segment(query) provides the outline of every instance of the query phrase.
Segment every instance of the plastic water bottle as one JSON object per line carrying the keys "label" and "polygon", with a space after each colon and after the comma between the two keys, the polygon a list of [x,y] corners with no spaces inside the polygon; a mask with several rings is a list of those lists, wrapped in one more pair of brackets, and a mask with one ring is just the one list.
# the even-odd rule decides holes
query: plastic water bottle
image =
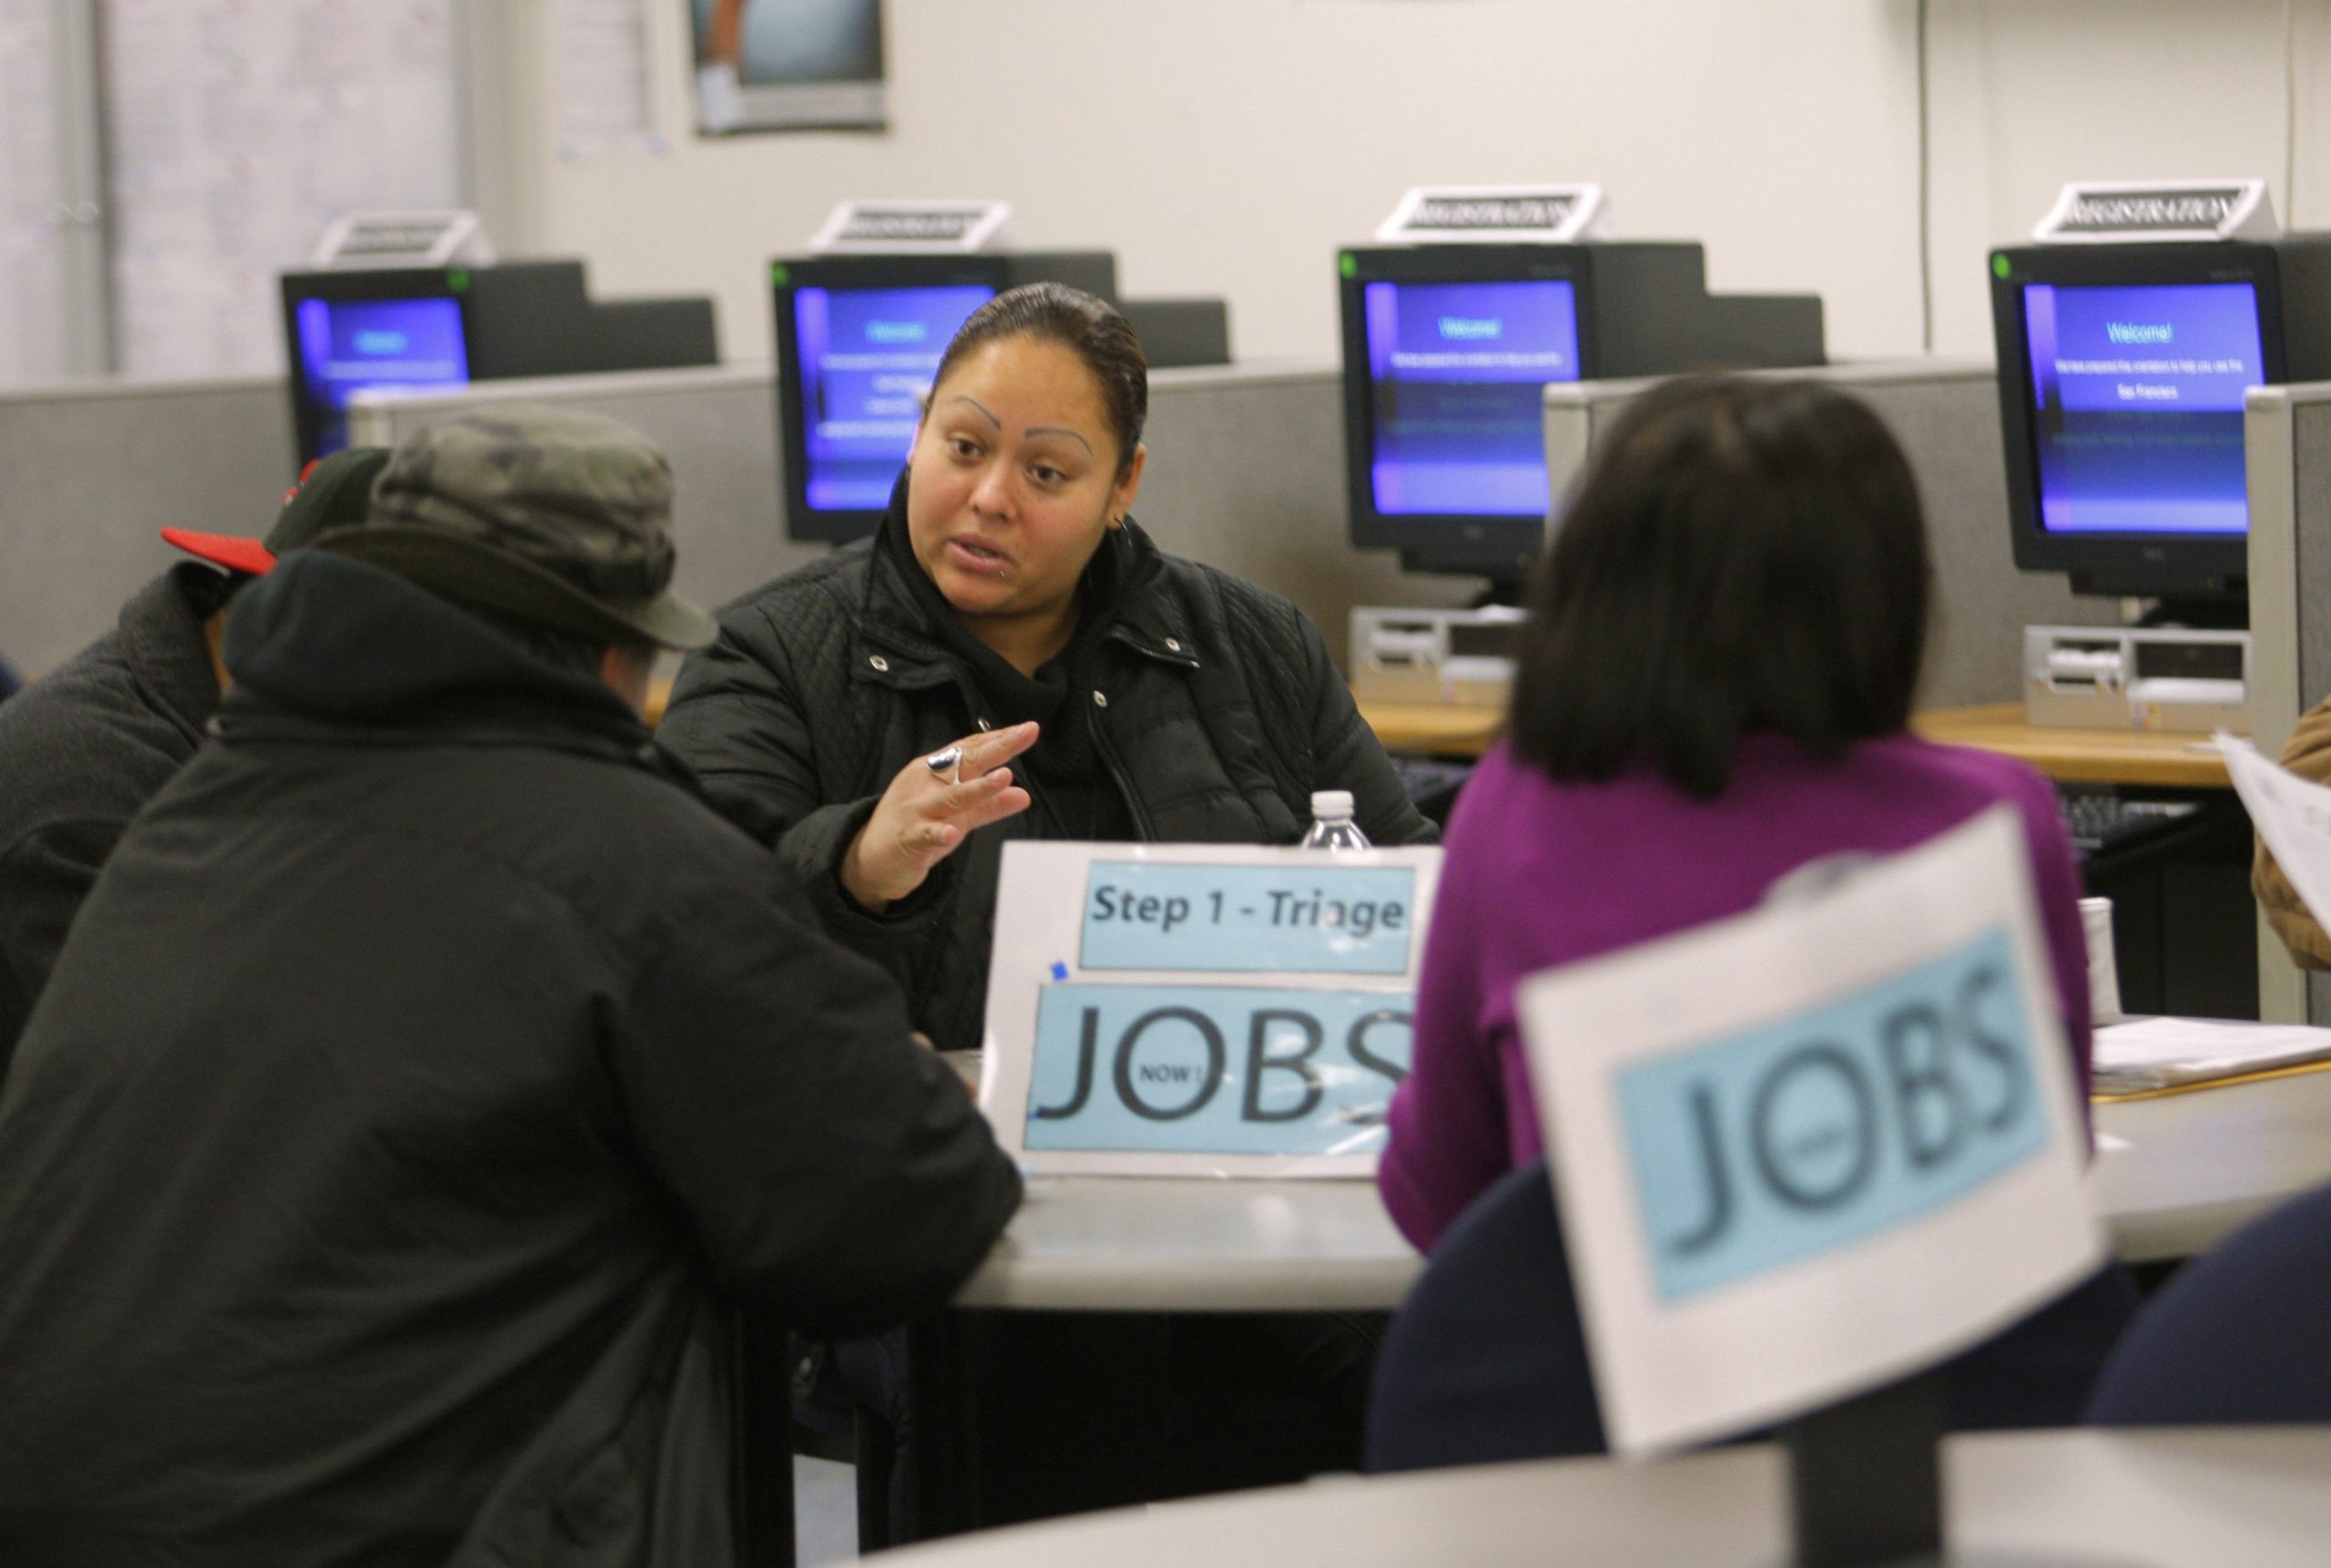
{"label": "plastic water bottle", "polygon": [[1363,850],[1370,847],[1370,842],[1353,820],[1354,805],[1352,794],[1344,790],[1319,790],[1312,792],[1310,803],[1315,820],[1301,842],[1303,849],[1333,850]]}

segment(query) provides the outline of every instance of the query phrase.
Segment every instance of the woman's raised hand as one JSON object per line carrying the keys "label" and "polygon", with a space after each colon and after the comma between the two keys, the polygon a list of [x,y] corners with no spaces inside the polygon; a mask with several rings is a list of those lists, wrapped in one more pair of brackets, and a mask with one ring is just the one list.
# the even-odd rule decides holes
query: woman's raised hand
{"label": "woman's raised hand", "polygon": [[[931,871],[973,830],[1026,809],[1033,801],[1028,790],[1014,784],[1007,762],[1036,742],[1040,726],[1032,722],[968,736],[931,755],[910,761],[891,779],[868,822],[846,850],[840,871],[844,887],[860,904],[877,912],[919,888]],[[948,756],[960,752],[959,769]]]}

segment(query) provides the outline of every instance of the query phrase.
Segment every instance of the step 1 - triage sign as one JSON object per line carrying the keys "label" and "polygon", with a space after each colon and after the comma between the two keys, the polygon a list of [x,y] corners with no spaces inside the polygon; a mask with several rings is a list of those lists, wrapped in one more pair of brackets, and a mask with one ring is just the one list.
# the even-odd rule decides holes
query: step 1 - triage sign
{"label": "step 1 - triage sign", "polygon": [[1243,846],[1158,846],[1015,841],[1004,848],[990,985],[981,1103],[1004,1145],[1032,1170],[1094,1174],[1358,1176],[1371,1172],[1384,1143],[1386,1105],[1410,1067],[1414,982],[1441,852],[1434,849],[1328,852]]}
{"label": "step 1 - triage sign", "polygon": [[1933,1364],[1991,1334],[2102,1266],[2103,1243],[2081,1186],[2085,1145],[2018,817],[2002,806],[1918,849],[1734,919],[1525,981],[1517,1000],[1606,1428],[1620,1451],[1657,1451],[1778,1421]]}

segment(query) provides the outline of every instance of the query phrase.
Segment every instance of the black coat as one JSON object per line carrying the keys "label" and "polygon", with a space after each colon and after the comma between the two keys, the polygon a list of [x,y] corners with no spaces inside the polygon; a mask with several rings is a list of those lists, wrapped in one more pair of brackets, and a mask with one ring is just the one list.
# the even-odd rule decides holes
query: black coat
{"label": "black coat", "polygon": [[0,1101],[0,1563],[638,1565],[728,1562],[728,1400],[722,1315],[738,1295],[822,1334],[878,1331],[943,1299],[986,1254],[1021,1189],[952,1071],[910,1039],[901,998],[880,972],[827,942],[789,875],[691,793],[634,717],[596,681],[556,671],[423,591],[358,562],[306,551],[241,596],[228,637],[236,684],[209,743],[126,834],[69,937]]}
{"label": "black coat", "polygon": [[[944,1049],[980,1044],[1002,843],[1028,832],[1023,818],[984,828],[942,863],[922,889],[878,917],[860,907],[839,882],[840,859],[895,773],[908,762],[988,723],[980,689],[962,657],[949,648],[902,573],[920,569],[902,552],[860,544],[776,580],[723,608],[721,638],[682,667],[658,738],[697,770],[711,800],[799,871],[831,932],[889,967],[907,989],[918,1025]],[[1118,592],[1095,642],[1089,690],[1070,693],[1061,721],[1092,725],[1098,754],[1144,841],[1293,844],[1308,828],[1314,789],[1351,790],[1361,829],[1379,846],[1429,841],[1433,836],[1357,710],[1316,626],[1291,603],[1215,569],[1161,554],[1132,522],[1106,536]]]}
{"label": "black coat", "polygon": [[201,623],[226,597],[226,579],[209,566],[187,561],[154,578],[125,605],[117,626],[16,697],[0,706],[0,1075],[77,909],[129,820],[193,754],[220,698]]}

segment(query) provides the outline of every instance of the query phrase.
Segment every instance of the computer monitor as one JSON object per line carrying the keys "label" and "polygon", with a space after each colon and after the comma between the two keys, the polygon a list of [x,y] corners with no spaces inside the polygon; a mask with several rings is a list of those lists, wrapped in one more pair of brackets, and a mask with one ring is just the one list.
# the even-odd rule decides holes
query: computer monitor
{"label": "computer monitor", "polygon": [[2068,573],[2075,592],[2163,598],[2185,606],[2238,606],[2246,596],[2248,514],[2243,403],[2250,387],[2322,375],[2331,345],[2295,329],[2303,321],[2331,324],[2324,296],[2331,276],[2318,236],[2294,236],[2284,241],[2057,246],[2005,249],[1992,255],[1992,297],[2014,560],[2021,568]]}
{"label": "computer monitor", "polygon": [[359,390],[386,387],[446,388],[465,385],[472,380],[467,272],[460,269],[411,269],[341,274],[313,273],[286,276],[284,299],[297,447],[302,463],[349,444],[347,402]]}
{"label": "computer monitor", "polygon": [[356,392],[384,387],[456,388],[475,382],[712,364],[718,362],[713,303],[705,298],[596,300],[589,296],[585,267],[578,260],[534,260],[487,266],[301,271],[280,275],[297,461],[303,464],[349,443],[349,401]]}
{"label": "computer monitor", "polygon": [[1355,544],[1396,548],[1438,569],[1517,576],[1538,550],[1550,502],[1542,435],[1542,394],[1545,383],[1581,379],[1593,351],[1580,309],[1581,269],[1560,248],[1526,255],[1480,255],[1451,249],[1376,252],[1344,268],[1344,388]]}
{"label": "computer monitor", "polygon": [[1006,289],[1039,280],[1059,280],[1114,300],[1115,260],[1104,252],[949,256],[833,255],[771,263],[777,352],[779,448],[782,458],[788,534],[794,540],[843,543],[870,535],[879,522],[912,443],[921,404],[949,341],[972,312]]}
{"label": "computer monitor", "polygon": [[1488,575],[1493,597],[1511,596],[1541,549],[1553,500],[1544,451],[1543,388],[1552,382],[1689,370],[1818,364],[1824,359],[1821,301],[1813,296],[1708,296],[1703,251],[1695,242],[1632,242],[1573,244],[1461,244],[1347,249],[1339,258],[1347,474],[1353,544],[1398,549],[1410,569]]}

